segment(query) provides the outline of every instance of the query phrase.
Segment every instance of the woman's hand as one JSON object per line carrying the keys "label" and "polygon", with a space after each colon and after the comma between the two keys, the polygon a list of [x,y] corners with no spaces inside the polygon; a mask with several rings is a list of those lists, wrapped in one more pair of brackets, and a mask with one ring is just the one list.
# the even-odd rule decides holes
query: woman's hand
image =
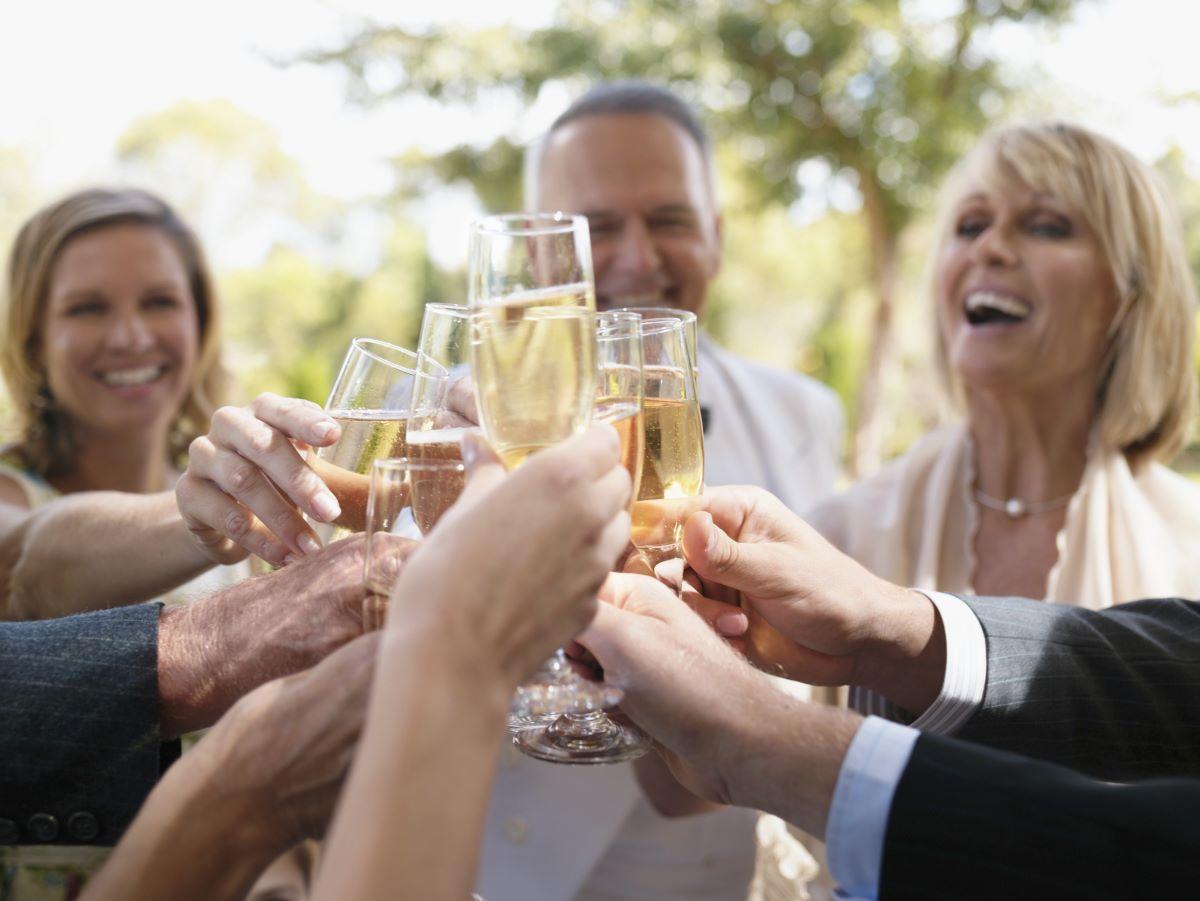
{"label": "woman's hand", "polygon": [[320,549],[320,540],[304,520],[303,513],[320,522],[334,522],[342,512],[338,500],[305,461],[294,441],[317,447],[331,446],[341,436],[341,429],[328,413],[312,402],[264,393],[246,407],[223,406],[213,414],[209,433],[196,439],[189,448],[189,465],[176,485],[176,499],[185,523],[204,553],[216,563],[235,563],[252,553],[277,566]]}
{"label": "woman's hand", "polygon": [[598,424],[582,435],[535,454],[519,469],[509,474],[478,435],[464,438],[464,458],[470,473],[463,494],[404,566],[392,595],[388,631],[432,629],[466,652],[476,666],[485,664],[513,686],[590,621],[596,609],[596,592],[628,541],[630,480],[619,460],[619,442],[612,427]]}

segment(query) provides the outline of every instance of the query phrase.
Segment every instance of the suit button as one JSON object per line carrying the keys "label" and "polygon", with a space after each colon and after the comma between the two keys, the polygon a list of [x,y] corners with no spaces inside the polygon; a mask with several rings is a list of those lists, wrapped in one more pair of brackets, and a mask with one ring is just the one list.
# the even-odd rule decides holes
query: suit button
{"label": "suit button", "polygon": [[71,815],[67,823],[67,831],[71,838],[82,843],[92,842],[100,835],[100,825],[97,818],[92,813],[85,811],[80,811]]}
{"label": "suit button", "polygon": [[59,825],[57,819],[51,815],[43,813],[38,813],[31,816],[27,823],[27,831],[31,842],[37,844],[44,844],[53,842],[57,839],[59,832]]}
{"label": "suit button", "polygon": [[13,845],[18,843],[20,836],[18,827],[15,821],[5,818],[0,818],[0,845]]}
{"label": "suit button", "polygon": [[502,834],[505,839],[515,844],[523,844],[527,841],[530,829],[528,823],[525,819],[518,817],[509,817],[504,820],[501,827]]}

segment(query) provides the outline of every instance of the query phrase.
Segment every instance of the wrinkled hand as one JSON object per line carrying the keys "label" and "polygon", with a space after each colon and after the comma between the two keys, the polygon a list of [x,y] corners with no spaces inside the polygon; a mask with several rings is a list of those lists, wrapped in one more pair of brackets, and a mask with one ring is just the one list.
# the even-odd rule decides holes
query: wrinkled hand
{"label": "wrinkled hand", "polygon": [[611,574],[600,591],[602,603],[593,622],[577,639],[602,665],[606,682],[626,692],[620,709],[659,743],[661,753],[678,781],[698,796],[719,803],[737,803],[731,792],[729,774],[739,768],[740,738],[756,717],[775,717],[771,703],[784,698],[768,678],[742,659],[666,586],[650,577],[636,574]]}
{"label": "wrinkled hand", "polygon": [[188,606],[165,609],[159,629],[159,681],[164,735],[172,735],[210,725],[237,699],[262,683],[308,668],[363,632],[363,604],[366,594],[363,582],[364,536],[352,536],[277,572],[244,581]]}
{"label": "wrinkled hand", "polygon": [[246,407],[223,406],[213,414],[209,433],[191,442],[188,466],[176,485],[176,499],[184,520],[203,552],[216,563],[235,563],[251,552],[276,566],[319,550],[321,542],[303,519],[304,512],[319,522],[334,522],[341,513],[340,502],[308,464],[293,442],[319,447],[331,445],[340,437],[340,427],[316,403],[264,393]]}
{"label": "wrinkled hand", "polygon": [[618,436],[609,425],[596,425],[584,434],[538,453],[510,474],[476,434],[465,436],[463,448],[469,476],[463,493],[404,566],[393,592],[387,629],[418,628],[432,617],[450,629],[456,647],[466,648],[475,660],[498,669],[500,677],[516,685],[553,651],[585,626],[595,613],[597,590],[627,542],[629,527],[628,504],[631,488],[628,472],[620,465]]}
{"label": "wrinkled hand", "polygon": [[[379,635],[374,633],[354,640],[308,671],[267,683],[240,700],[194,750],[216,762],[215,772],[224,791],[240,788],[261,798],[255,806],[268,819],[280,851],[305,838],[322,836],[331,817],[361,731],[374,667]],[[190,753],[178,765],[189,766],[193,757]]]}

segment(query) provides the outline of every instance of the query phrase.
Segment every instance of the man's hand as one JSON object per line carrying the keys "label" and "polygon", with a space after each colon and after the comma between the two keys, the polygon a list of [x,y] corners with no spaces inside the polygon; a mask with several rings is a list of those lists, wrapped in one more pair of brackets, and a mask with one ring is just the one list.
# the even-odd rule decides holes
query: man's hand
{"label": "man's hand", "polygon": [[159,632],[159,685],[162,732],[168,737],[211,725],[237,699],[262,683],[310,667],[363,631],[363,537],[354,535],[277,572],[244,581],[185,607],[163,609]]}
{"label": "man's hand", "polygon": [[276,566],[320,549],[320,541],[302,517],[303,512],[320,522],[333,522],[342,514],[340,502],[305,461],[293,442],[319,447],[332,445],[342,432],[326,411],[312,402],[264,393],[246,407],[223,406],[213,414],[209,433],[194,440],[190,446],[188,466],[176,485],[176,501],[184,520],[201,549],[216,563],[235,563],[251,552]]}
{"label": "man's hand", "polygon": [[602,665],[606,680],[626,692],[620,708],[657,741],[675,777],[694,794],[712,801],[771,810],[820,835],[844,751],[859,722],[854,715],[802,703],[779,689],[771,679],[745,662],[665,586],[651,578],[633,574],[611,574],[601,592],[602,603],[593,623],[578,639]]}
{"label": "man's hand", "polygon": [[[794,679],[818,685],[858,684],[877,690],[907,709],[920,712],[938,695],[944,669],[944,640],[936,610],[924,594],[895,586],[875,576],[835,548],[769,493],[752,487],[720,487],[707,490],[701,501],[702,507],[685,525],[683,547],[688,563],[701,580],[701,589],[710,601],[697,606],[716,629],[735,636],[743,633],[748,654],[756,663]],[[747,617],[742,621],[731,607],[712,603],[711,599],[738,605]]]}

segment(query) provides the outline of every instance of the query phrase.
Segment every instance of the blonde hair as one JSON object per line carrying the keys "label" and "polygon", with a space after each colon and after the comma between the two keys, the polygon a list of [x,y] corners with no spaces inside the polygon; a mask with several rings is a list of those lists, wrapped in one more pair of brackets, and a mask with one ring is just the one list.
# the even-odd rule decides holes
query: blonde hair
{"label": "blonde hair", "polygon": [[[1050,122],[1007,126],[988,133],[953,172],[944,187],[938,225],[935,232],[940,245],[950,231],[954,203],[968,177],[992,180],[1015,178],[1031,189],[1052,194],[1078,210],[1091,228],[1110,267],[1119,305],[1111,326],[1097,384],[1095,434],[1102,449],[1125,454],[1132,467],[1147,461],[1172,459],[1186,444],[1195,416],[1197,389],[1193,354],[1196,296],[1178,215],[1156,173],[1114,141],[1073,124]],[[961,385],[949,361],[947,348],[938,327],[937,344],[938,367],[952,394],[961,398]]]}
{"label": "blonde hair", "polygon": [[134,223],[159,230],[172,241],[183,261],[198,320],[199,346],[192,382],[173,422],[169,438],[169,453],[173,462],[182,463],[191,440],[208,430],[210,415],[223,399],[228,380],[220,358],[217,299],[201,246],[192,231],[162,199],[139,189],[95,189],[78,191],[39,211],[22,226],[9,255],[6,298],[7,333],[0,351],[0,368],[18,416],[19,438],[15,449],[40,476],[51,476],[70,471],[77,451],[68,415],[57,407],[49,389],[42,351],[45,310],[53,271],[65,245],[81,234],[112,225]]}

